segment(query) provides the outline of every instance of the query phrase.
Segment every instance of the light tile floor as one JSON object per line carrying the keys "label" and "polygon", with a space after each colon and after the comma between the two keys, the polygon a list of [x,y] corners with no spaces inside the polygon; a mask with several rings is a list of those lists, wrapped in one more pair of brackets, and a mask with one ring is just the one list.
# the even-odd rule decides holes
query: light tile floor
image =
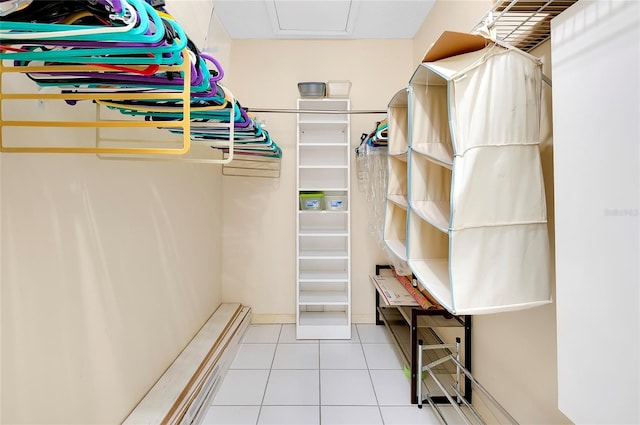
{"label": "light tile floor", "polygon": [[204,419],[204,424],[211,425],[308,425],[393,425],[438,424],[437,418],[428,406],[420,409],[410,403],[409,379],[403,373],[403,366],[384,327],[371,324],[358,324],[353,326],[351,340],[309,340],[299,341],[295,339],[295,324],[274,324],[250,325],[244,336],[237,353]]}

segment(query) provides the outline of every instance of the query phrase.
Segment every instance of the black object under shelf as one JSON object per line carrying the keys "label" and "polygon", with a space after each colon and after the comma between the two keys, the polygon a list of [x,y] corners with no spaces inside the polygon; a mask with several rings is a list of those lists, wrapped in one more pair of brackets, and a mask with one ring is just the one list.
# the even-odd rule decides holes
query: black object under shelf
{"label": "black object under shelf", "polygon": [[[416,366],[419,339],[426,345],[441,345],[443,341],[434,329],[450,327],[463,328],[463,336],[462,341],[463,347],[464,367],[471,372],[471,316],[455,316],[443,309],[424,309],[413,306],[389,306],[381,304],[380,294],[376,290],[376,325],[385,325],[393,339],[396,347],[410,369],[411,373],[411,404],[417,404],[416,379],[417,379]],[[439,359],[451,354],[449,349],[438,349],[423,351],[423,365]],[[434,372],[445,375],[454,375],[456,371],[449,362],[433,368]],[[472,384],[470,379],[465,376],[464,381],[464,397],[470,404],[472,399]],[[436,396],[431,398],[431,402],[442,404],[450,404],[445,396]],[[376,265],[376,275],[380,275],[381,270],[392,268],[387,265]]]}

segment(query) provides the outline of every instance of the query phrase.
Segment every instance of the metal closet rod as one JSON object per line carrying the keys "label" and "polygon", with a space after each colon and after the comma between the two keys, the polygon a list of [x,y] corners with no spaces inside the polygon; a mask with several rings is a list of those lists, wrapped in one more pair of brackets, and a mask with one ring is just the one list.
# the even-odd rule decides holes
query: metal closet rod
{"label": "metal closet rod", "polygon": [[[261,113],[293,113],[297,114],[302,113],[327,114],[387,114],[387,110],[321,110],[299,109],[284,109],[262,108],[246,108],[246,110],[250,112]],[[552,80],[547,76],[543,74],[542,77],[542,81],[552,87]]]}
{"label": "metal closet rod", "polygon": [[299,109],[283,109],[261,108],[247,108],[247,111],[251,112],[262,113],[305,113],[328,114],[385,114],[388,112],[385,110],[321,110]]}

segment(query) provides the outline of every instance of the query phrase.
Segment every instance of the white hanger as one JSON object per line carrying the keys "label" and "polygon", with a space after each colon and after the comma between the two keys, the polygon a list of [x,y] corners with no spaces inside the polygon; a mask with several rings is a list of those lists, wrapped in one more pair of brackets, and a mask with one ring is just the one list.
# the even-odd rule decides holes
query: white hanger
{"label": "white hanger", "polygon": [[115,15],[126,24],[125,26],[111,27],[103,27],[84,29],[41,32],[17,32],[11,29],[0,29],[0,40],[3,39],[9,40],[16,39],[20,40],[31,39],[61,38],[66,37],[84,35],[122,33],[128,32],[134,28],[137,22],[138,16],[137,10],[125,0],[121,0],[124,9],[128,10],[128,16],[123,17]]}
{"label": "white hanger", "polygon": [[11,0],[0,3],[0,16],[6,16],[14,12],[31,3],[33,0]]}

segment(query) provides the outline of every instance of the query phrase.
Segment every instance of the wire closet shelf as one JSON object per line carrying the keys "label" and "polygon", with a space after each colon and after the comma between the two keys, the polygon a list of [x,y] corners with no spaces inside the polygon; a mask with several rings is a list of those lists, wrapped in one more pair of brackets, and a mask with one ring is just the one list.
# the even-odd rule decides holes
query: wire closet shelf
{"label": "wire closet shelf", "polygon": [[550,38],[551,26],[552,19],[574,4],[578,0],[498,0],[473,29],[472,32],[485,28],[495,33],[496,38],[527,52],[538,46]]}

